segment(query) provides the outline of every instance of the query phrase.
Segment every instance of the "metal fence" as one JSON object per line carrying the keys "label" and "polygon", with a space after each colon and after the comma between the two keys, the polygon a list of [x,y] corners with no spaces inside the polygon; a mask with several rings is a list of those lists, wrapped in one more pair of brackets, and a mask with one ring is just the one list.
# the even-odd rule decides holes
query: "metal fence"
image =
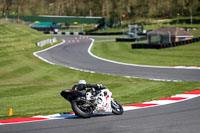
{"label": "metal fence", "polygon": [[[32,22],[36,21],[45,22],[56,22],[63,23],[74,24],[75,21],[78,24],[99,24],[102,20],[104,18],[100,17],[86,17],[70,16],[19,16],[19,19],[27,22]],[[8,16],[9,19],[18,19],[18,16],[12,15]],[[0,18],[2,17],[1,15]]]}
{"label": "metal fence", "polygon": [[47,39],[36,43],[36,44],[38,47],[42,47],[48,44],[56,43],[57,41],[57,39],[55,38],[51,39]]}

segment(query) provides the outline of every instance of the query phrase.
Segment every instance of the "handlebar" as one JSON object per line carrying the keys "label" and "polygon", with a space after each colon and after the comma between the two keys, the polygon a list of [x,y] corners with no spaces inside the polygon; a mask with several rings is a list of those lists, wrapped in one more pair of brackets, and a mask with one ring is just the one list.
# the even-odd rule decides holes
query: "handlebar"
{"label": "handlebar", "polygon": [[96,88],[100,89],[104,89],[107,88],[99,84],[87,84],[86,87],[89,88],[95,88],[96,90]]}

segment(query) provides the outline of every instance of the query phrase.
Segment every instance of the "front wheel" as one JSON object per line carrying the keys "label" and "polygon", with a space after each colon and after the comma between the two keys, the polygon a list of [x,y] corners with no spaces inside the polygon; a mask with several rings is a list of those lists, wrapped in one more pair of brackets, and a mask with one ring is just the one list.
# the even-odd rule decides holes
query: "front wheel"
{"label": "front wheel", "polygon": [[117,101],[113,100],[111,102],[112,112],[117,115],[122,115],[123,113],[123,108]]}
{"label": "front wheel", "polygon": [[75,113],[77,115],[83,118],[87,118],[91,117],[91,116],[93,113],[93,109],[89,106],[87,106],[82,103],[75,100],[74,99],[71,103],[72,109]]}

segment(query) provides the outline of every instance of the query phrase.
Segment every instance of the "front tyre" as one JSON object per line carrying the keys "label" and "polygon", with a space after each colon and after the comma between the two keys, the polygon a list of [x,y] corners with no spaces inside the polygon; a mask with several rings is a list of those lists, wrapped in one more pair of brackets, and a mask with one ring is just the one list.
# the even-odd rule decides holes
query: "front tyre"
{"label": "front tyre", "polygon": [[87,118],[91,117],[91,116],[93,113],[93,109],[90,107],[85,107],[84,104],[81,103],[75,100],[74,99],[71,103],[72,109],[75,113],[77,115],[83,118]]}
{"label": "front tyre", "polygon": [[118,115],[122,115],[123,113],[123,108],[117,101],[113,100],[111,101],[112,113]]}

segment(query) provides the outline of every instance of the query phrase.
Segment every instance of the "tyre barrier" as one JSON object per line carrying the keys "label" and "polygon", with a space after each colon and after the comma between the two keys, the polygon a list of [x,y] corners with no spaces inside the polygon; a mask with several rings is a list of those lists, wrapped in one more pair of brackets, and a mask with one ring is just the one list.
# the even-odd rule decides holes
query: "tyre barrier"
{"label": "tyre barrier", "polygon": [[45,31],[42,33],[46,34],[50,34],[50,31]]}
{"label": "tyre barrier", "polygon": [[187,40],[176,42],[171,43],[159,44],[155,43],[155,44],[139,43],[132,44],[132,49],[140,48],[147,49],[156,49],[167,48],[179,46],[193,43],[200,42],[200,37],[196,38],[195,38],[188,40]]}
{"label": "tyre barrier", "polygon": [[134,42],[136,39],[137,38],[116,38],[116,42]]}
{"label": "tyre barrier", "polygon": [[88,33],[90,32],[86,33],[86,35],[123,35],[123,32],[113,32],[99,33]]}
{"label": "tyre barrier", "polygon": [[[136,39],[137,38],[116,38],[116,42],[132,42],[136,41]],[[147,37],[140,37],[139,39],[138,37],[137,41],[142,41],[147,40]]]}
{"label": "tyre barrier", "polygon": [[86,35],[86,33],[84,32],[56,32],[46,31],[42,33],[47,34],[52,34],[65,35]]}

